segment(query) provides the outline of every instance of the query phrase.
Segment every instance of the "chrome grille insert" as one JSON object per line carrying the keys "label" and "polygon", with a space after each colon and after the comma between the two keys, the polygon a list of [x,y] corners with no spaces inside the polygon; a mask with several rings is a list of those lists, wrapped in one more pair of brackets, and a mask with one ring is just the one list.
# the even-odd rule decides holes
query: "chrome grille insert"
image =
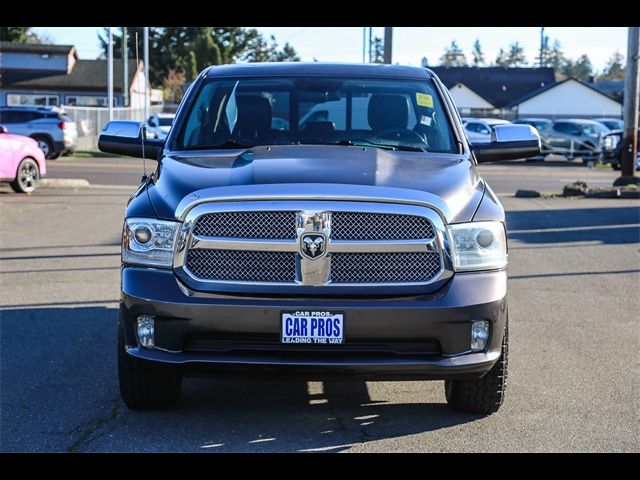
{"label": "chrome grille insert", "polygon": [[[185,214],[174,257],[174,271],[187,286],[197,291],[209,291],[266,294],[367,294],[383,290],[390,293],[422,293],[437,288],[453,275],[451,262],[444,248],[446,244],[446,227],[437,211],[425,205],[377,202],[310,199],[272,199],[248,198],[231,201],[210,201],[196,205]],[[310,240],[317,243],[316,251],[303,253]]]}
{"label": "chrome grille insert", "polygon": [[332,239],[339,240],[390,240],[427,239],[435,237],[432,225],[426,218],[412,215],[365,212],[334,212],[332,220]]}
{"label": "chrome grille insert", "polygon": [[270,283],[285,282],[290,283],[295,282],[296,270],[295,253],[289,252],[265,251],[225,250],[202,249],[195,248],[190,250],[187,255],[187,267],[192,274],[199,279],[210,280],[248,282],[263,282]]}
{"label": "chrome grille insert", "polygon": [[331,282],[336,283],[347,283],[351,284],[368,283],[404,283],[427,282],[439,273],[441,268],[440,254],[433,252],[368,252],[364,253],[333,253],[331,259]]}
{"label": "chrome grille insert", "polygon": [[231,211],[229,212],[219,212],[206,214],[199,217],[193,231],[194,235],[213,237],[228,237],[262,239],[296,239],[296,211]]}

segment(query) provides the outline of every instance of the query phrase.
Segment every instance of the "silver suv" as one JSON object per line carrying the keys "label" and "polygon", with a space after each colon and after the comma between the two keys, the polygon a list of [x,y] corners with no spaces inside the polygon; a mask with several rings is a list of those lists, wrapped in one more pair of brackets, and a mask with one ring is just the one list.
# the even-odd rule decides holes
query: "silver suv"
{"label": "silver suv", "polygon": [[38,142],[38,146],[42,149],[47,159],[54,159],[63,154],[70,154],[76,149],[77,133],[76,124],[60,110],[47,107],[1,107],[0,112],[0,123],[6,126],[9,133],[27,136],[32,138]]}

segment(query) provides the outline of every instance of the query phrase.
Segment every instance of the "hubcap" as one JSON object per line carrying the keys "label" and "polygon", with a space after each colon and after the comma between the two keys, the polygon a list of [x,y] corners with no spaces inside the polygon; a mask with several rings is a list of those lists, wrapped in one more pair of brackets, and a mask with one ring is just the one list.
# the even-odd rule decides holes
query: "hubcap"
{"label": "hubcap", "polygon": [[29,162],[23,164],[20,170],[19,178],[19,182],[22,188],[27,191],[31,191],[34,190],[37,182],[38,174],[37,169],[33,163]]}

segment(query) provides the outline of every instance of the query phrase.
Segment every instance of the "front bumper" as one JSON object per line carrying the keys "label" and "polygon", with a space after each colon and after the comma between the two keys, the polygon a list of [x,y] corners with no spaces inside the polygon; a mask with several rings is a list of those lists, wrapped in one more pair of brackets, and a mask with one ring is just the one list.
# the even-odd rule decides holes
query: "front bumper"
{"label": "front bumper", "polygon": [[[308,379],[334,374],[355,374],[371,379],[432,379],[475,378],[484,375],[499,358],[507,313],[506,291],[507,271],[457,274],[441,289],[431,294],[416,296],[380,298],[353,297],[349,298],[257,297],[205,294],[190,291],[180,283],[171,271],[125,267],[122,271],[122,287],[120,318],[128,354],[150,364],[161,364],[193,373],[258,375],[287,373],[287,377],[300,374]],[[345,325],[344,330],[345,344],[330,347],[279,345],[281,311],[301,310],[344,311]],[[155,316],[155,349],[139,347],[134,329],[136,317],[143,314]],[[470,334],[472,320],[490,320],[491,336],[485,352],[470,353]]]}

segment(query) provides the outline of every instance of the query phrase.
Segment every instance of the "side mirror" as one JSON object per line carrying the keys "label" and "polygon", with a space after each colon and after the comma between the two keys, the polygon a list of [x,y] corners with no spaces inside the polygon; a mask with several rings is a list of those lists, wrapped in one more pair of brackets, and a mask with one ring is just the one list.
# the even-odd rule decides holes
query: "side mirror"
{"label": "side mirror", "polygon": [[157,160],[164,146],[164,140],[152,139],[146,138],[146,127],[142,122],[117,120],[109,122],[105,125],[98,139],[98,148],[102,152],[128,156],[142,158],[144,148],[144,157]]}
{"label": "side mirror", "polygon": [[540,136],[534,127],[527,125],[495,125],[493,129],[491,141],[487,143],[480,143],[472,144],[471,148],[474,153],[478,163],[482,163],[506,160],[522,159],[534,157],[540,154],[541,144]]}
{"label": "side mirror", "polygon": [[6,134],[7,132],[8,134],[8,128],[6,126],[2,125],[0,125],[0,133]]}

